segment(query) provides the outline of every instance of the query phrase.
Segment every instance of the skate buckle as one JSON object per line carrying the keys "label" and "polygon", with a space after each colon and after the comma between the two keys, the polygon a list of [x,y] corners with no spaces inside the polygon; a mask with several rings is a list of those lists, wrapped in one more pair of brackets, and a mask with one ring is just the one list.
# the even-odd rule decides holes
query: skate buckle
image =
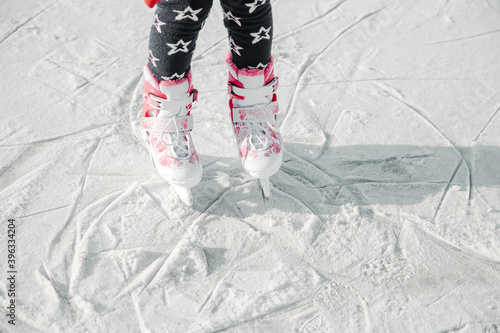
{"label": "skate buckle", "polygon": [[236,86],[237,88],[244,89],[239,87],[238,87],[234,84],[230,82],[228,82],[227,85],[228,93],[232,99],[233,98],[243,100],[244,98],[244,96],[237,95],[233,90],[233,86],[234,87]]}
{"label": "skate buckle", "polygon": [[193,99],[192,101],[194,102],[198,100],[198,91],[197,89],[193,89],[193,91],[191,93],[192,97],[193,95]]}
{"label": "skate buckle", "polygon": [[248,88],[240,87],[232,82],[228,82],[228,94],[233,98],[239,99],[243,99],[250,96],[266,96],[271,95],[275,93],[279,85],[279,80],[277,76],[270,81],[262,87],[254,88]]}

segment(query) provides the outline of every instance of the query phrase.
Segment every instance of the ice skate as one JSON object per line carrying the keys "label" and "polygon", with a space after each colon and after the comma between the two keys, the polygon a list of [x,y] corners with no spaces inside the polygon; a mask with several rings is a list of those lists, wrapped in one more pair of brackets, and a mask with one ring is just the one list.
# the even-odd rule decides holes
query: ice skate
{"label": "ice skate", "polygon": [[243,169],[255,178],[259,180],[265,197],[270,197],[270,188],[269,177],[278,171],[282,163],[282,152],[283,146],[276,119],[278,108],[276,96],[276,90],[278,86],[278,78],[274,77],[273,60],[263,69],[238,69],[231,60],[230,52],[226,58],[229,72],[228,90],[230,97],[231,118]]}
{"label": "ice skate", "polygon": [[157,81],[146,65],[144,69],[145,86],[143,110],[141,123],[145,140],[151,156],[153,164],[160,175],[170,183],[184,203],[189,206],[193,204],[192,188],[200,182],[202,174],[202,168],[190,134],[193,127],[193,119],[190,113],[191,107],[197,96],[197,91],[192,87],[190,74],[184,79],[168,81]]}

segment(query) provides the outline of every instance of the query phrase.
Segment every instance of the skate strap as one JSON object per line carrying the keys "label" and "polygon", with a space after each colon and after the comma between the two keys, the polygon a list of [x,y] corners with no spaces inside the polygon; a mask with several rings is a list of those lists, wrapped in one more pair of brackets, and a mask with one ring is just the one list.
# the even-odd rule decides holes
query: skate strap
{"label": "skate strap", "polygon": [[269,121],[275,119],[275,116],[278,112],[278,102],[272,102],[272,103],[247,107],[234,107],[232,110],[232,117],[233,123],[241,122],[252,123],[256,123]]}
{"label": "skate strap", "polygon": [[193,128],[193,115],[185,115],[187,116],[173,117],[169,118],[155,117],[142,117],[142,126],[145,130],[150,132],[165,133],[174,133],[186,131],[191,131]]}
{"label": "skate strap", "polygon": [[265,85],[261,87],[253,88],[241,88],[235,85],[230,82],[228,84],[228,92],[230,95],[234,95],[242,97],[257,97],[268,96],[272,95],[277,90],[278,86],[278,78],[276,77]]}
{"label": "skate strap", "polygon": [[193,89],[193,92],[188,96],[182,99],[178,100],[171,100],[153,95],[154,94],[146,94],[144,97],[147,103],[154,107],[160,109],[158,110],[170,111],[174,110],[176,113],[179,109],[188,107],[192,103],[197,100],[198,93],[196,89]]}

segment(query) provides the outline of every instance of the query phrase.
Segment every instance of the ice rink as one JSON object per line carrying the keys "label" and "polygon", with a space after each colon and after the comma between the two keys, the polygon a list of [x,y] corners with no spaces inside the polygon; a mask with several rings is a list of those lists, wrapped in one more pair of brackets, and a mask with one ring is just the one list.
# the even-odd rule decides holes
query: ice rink
{"label": "ice rink", "polygon": [[[193,137],[204,168],[203,181],[193,189],[195,204],[189,209],[179,199],[172,187],[157,174],[141,141],[137,120],[142,107],[142,68],[147,61],[149,33],[154,14],[141,0],[5,1],[0,2],[0,290],[1,332],[325,332],[500,332],[500,0],[273,0],[275,73],[280,78],[278,119],[285,142],[284,165],[272,178],[272,198],[264,198],[257,183],[241,169],[229,115],[224,56],[229,48],[220,5],[217,0],[199,37],[192,64],[193,84],[200,92],[194,115]],[[11,301],[15,300],[15,326],[8,322]],[[15,258],[7,256],[15,242]],[[15,284],[7,279],[15,274]]]}

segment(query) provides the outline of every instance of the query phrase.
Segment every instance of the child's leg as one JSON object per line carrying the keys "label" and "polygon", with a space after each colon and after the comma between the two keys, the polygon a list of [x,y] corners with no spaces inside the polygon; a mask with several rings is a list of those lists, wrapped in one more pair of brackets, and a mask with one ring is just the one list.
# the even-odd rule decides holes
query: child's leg
{"label": "child's leg", "polygon": [[200,182],[202,175],[202,168],[190,133],[193,127],[193,116],[191,112],[192,105],[196,99],[197,93],[191,84],[190,66],[193,52],[198,35],[212,5],[212,0],[165,0],[158,3],[150,35],[148,64],[144,71],[144,97],[142,126],[144,135],[153,163],[159,174],[171,184],[183,202],[190,206],[194,203],[191,189]]}
{"label": "child's leg", "polygon": [[272,14],[270,0],[245,0],[251,2],[221,0],[224,11],[224,21],[229,33],[229,41],[232,53],[226,57],[229,73],[230,107],[234,130],[243,168],[254,178],[259,179],[265,196],[270,196],[269,177],[278,171],[282,163],[282,142],[276,118],[278,107],[276,92],[278,81],[274,76],[273,63],[271,55],[271,49],[273,29]]}
{"label": "child's leg", "polygon": [[224,11],[224,23],[229,33],[229,40],[233,62],[239,69],[248,68],[257,68],[262,69],[271,61],[271,50],[273,30],[272,13],[270,0],[246,0],[249,2],[229,0],[220,0]]}
{"label": "child's leg", "polygon": [[199,31],[200,31],[212,5],[212,0],[166,0],[158,3],[150,34],[148,67],[154,76],[159,80],[172,80],[186,77],[190,70],[191,61]]}

